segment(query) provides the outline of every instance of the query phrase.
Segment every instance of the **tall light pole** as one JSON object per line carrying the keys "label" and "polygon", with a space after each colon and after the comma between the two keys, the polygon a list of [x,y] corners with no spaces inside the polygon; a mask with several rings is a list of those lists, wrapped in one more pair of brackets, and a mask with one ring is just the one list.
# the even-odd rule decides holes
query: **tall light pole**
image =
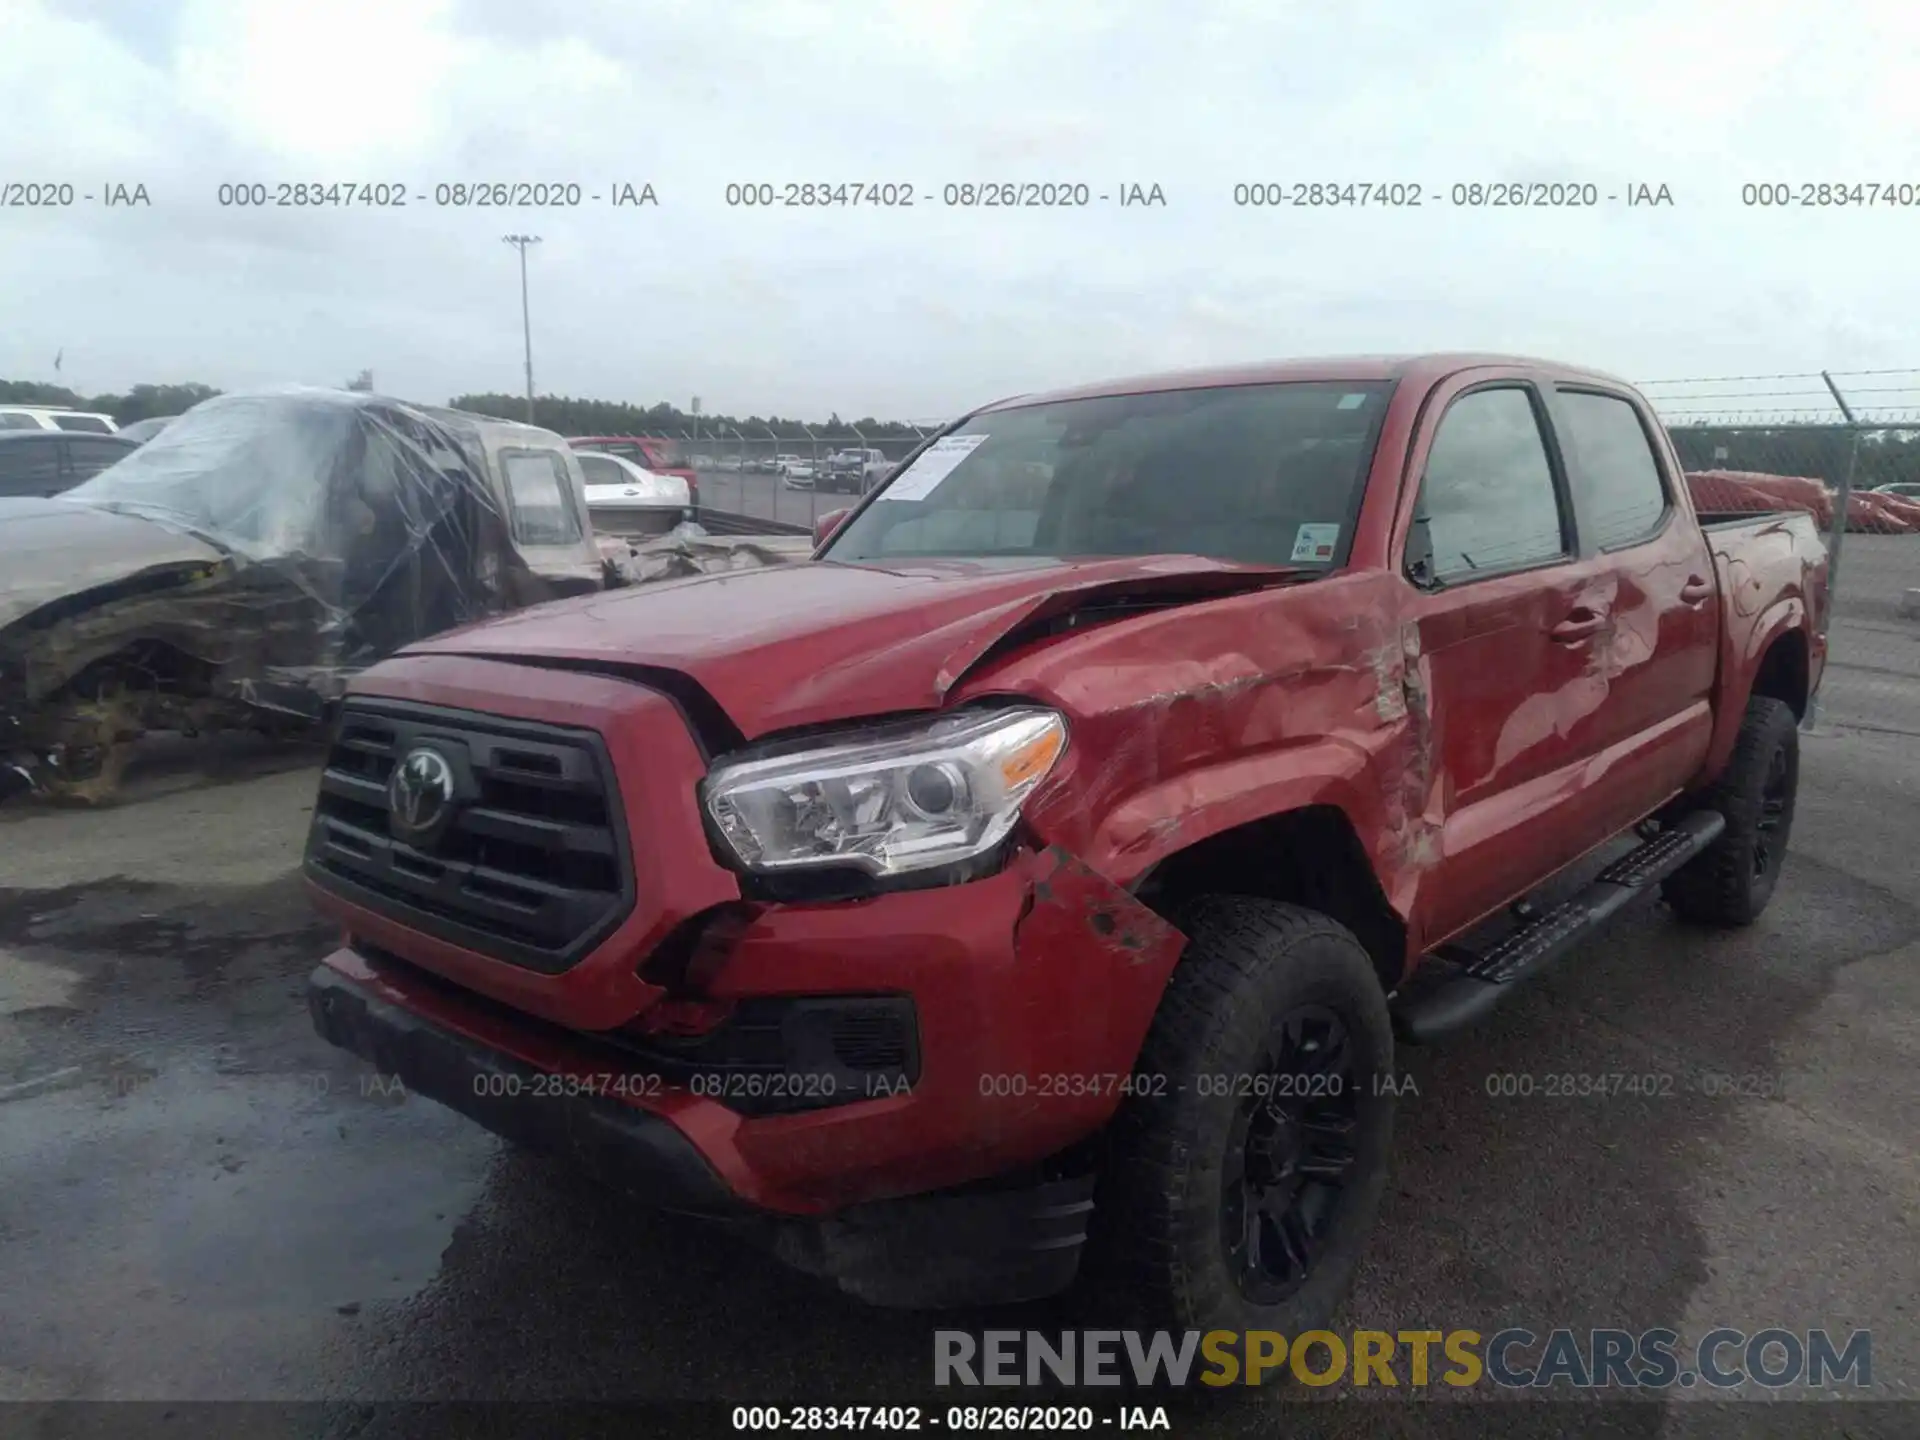
{"label": "tall light pole", "polygon": [[513,234],[502,237],[504,242],[516,247],[519,252],[523,309],[523,334],[525,346],[525,370],[527,421],[531,425],[535,420],[534,400],[534,386],[531,356],[530,322],[528,303],[527,272],[527,248],[532,244],[540,243],[541,237],[533,235]]}

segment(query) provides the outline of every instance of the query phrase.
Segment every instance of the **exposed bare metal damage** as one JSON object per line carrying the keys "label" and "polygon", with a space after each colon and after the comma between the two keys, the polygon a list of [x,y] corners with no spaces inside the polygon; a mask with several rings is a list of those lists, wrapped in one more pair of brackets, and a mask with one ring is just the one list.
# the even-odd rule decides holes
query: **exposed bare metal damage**
{"label": "exposed bare metal damage", "polygon": [[[149,730],[255,729],[275,733],[320,722],[353,673],[424,636],[553,597],[599,587],[609,578],[587,527],[577,462],[560,437],[529,427],[357,393],[294,389],[230,394],[205,402],[109,469],[54,499],[1,502],[0,555],[0,756],[13,789],[21,777],[51,796],[95,802],[112,796],[125,742]],[[530,509],[540,487],[548,511]]]}
{"label": "exposed bare metal damage", "polygon": [[1170,969],[1186,939],[1181,933],[1146,906],[1056,845],[1040,853],[1033,885],[1034,904],[1016,930],[1016,953],[1044,956],[1052,939],[1070,929],[1094,939],[1094,943],[1128,966],[1160,964]]}

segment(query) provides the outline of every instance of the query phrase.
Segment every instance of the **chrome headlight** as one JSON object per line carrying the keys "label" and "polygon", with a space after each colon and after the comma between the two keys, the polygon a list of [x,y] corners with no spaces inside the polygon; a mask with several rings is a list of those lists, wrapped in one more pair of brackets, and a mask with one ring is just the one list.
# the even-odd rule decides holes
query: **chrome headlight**
{"label": "chrome headlight", "polygon": [[1066,721],[1050,709],[1022,707],[949,715],[933,722],[873,729],[796,753],[719,765],[704,783],[704,801],[717,829],[743,865],[755,871],[769,872],[828,866],[854,866],[881,877],[942,866],[984,855],[1004,839],[1018,819],[1021,804],[1056,764],[1067,743]]}

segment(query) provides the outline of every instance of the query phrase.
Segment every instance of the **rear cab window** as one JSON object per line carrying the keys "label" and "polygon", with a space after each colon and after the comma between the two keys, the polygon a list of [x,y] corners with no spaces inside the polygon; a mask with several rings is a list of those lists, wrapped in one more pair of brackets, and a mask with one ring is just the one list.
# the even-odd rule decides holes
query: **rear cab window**
{"label": "rear cab window", "polygon": [[590,485],[620,485],[628,482],[629,476],[614,459],[606,455],[582,451],[575,457],[581,466],[586,483]]}
{"label": "rear cab window", "polygon": [[97,438],[90,436],[75,436],[64,441],[69,456],[71,469],[77,478],[87,478],[116,463],[138,447],[112,438]]}
{"label": "rear cab window", "polygon": [[516,448],[499,451],[510,505],[512,529],[515,540],[524,545],[567,545],[579,542],[584,534],[574,501],[571,481],[560,456],[551,451]]}
{"label": "rear cab window", "polygon": [[600,454],[626,460],[648,470],[659,470],[661,463],[656,458],[657,452],[637,440],[608,440],[604,441],[576,441],[571,447],[577,455]]}
{"label": "rear cab window", "polygon": [[40,436],[11,439],[0,445],[0,497],[37,497],[59,492],[70,477],[62,474],[59,438],[49,431]]}
{"label": "rear cab window", "polygon": [[1638,409],[1625,398],[1603,392],[1556,388],[1555,420],[1568,454],[1571,487],[1583,537],[1600,550],[1618,549],[1650,538],[1661,529],[1672,504],[1651,439]]}

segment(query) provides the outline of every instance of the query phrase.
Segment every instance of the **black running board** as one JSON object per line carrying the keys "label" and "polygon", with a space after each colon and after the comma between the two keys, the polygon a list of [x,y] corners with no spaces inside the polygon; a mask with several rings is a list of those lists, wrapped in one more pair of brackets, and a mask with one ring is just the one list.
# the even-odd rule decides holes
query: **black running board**
{"label": "black running board", "polygon": [[1481,954],[1450,949],[1425,956],[1412,977],[1393,998],[1393,1016],[1396,1033],[1409,1044],[1428,1044],[1480,1020],[1523,981],[1541,973],[1576,946],[1580,940],[1708,847],[1726,828],[1722,814],[1697,810],[1609,866],[1573,898],[1543,912]]}

